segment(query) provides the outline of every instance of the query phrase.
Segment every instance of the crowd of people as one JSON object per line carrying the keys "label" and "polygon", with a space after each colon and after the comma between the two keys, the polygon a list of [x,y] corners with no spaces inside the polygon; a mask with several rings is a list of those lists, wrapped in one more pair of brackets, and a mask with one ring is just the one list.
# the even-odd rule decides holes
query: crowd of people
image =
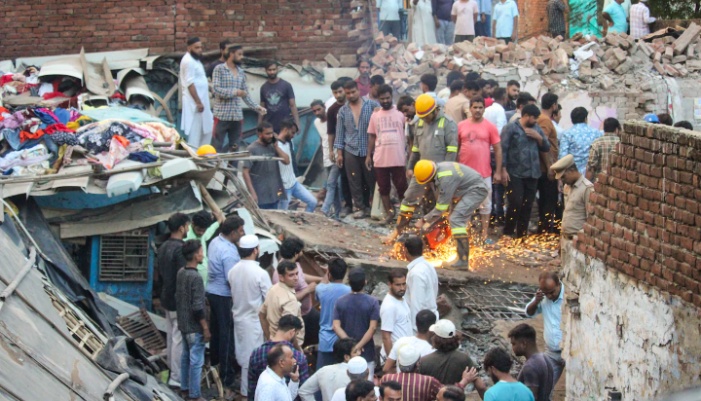
{"label": "crowd of people", "polygon": [[[561,310],[565,290],[556,273],[543,273],[540,278],[540,288],[523,311],[530,316],[543,313],[545,321],[544,340],[548,350],[539,352],[534,328],[524,323],[509,332],[513,355],[527,358],[516,379],[510,375],[513,362],[511,352],[497,346],[484,356],[482,370],[494,382],[491,387],[479,376],[479,366],[472,357],[460,349],[462,334],[451,320],[438,318],[438,277],[434,266],[423,257],[424,241],[419,236],[410,236],[403,241],[403,249],[409,262],[406,269],[392,269],[387,276],[388,293],[381,301],[365,292],[368,282],[363,267],[350,268],[342,258],[329,260],[322,278],[304,272],[299,261],[306,245],[296,237],[284,238],[269,270],[259,265],[260,245],[258,236],[244,233],[244,221],[237,215],[212,217],[204,211],[191,216],[176,212],[166,221],[171,235],[158,249],[161,306],[167,311],[167,360],[170,370],[169,385],[178,389],[186,399],[204,401],[200,385],[208,342],[210,363],[217,368],[228,399],[235,399],[237,367],[240,371],[239,398],[260,401],[292,401],[298,396],[304,401],[370,401],[375,398],[403,401],[463,400],[473,389],[485,400],[548,400],[565,366],[560,354],[561,330]],[[316,346],[315,364],[308,362],[308,346]],[[382,343],[375,345],[375,335],[378,330]]]}
{"label": "crowd of people", "polygon": [[[507,44],[518,39],[519,8],[516,0],[412,0],[407,23],[408,41],[420,46],[439,43],[447,45],[468,40],[472,41],[475,37],[492,37],[504,40]],[[629,33],[634,39],[638,39],[650,33],[650,25],[657,20],[650,13],[647,0],[621,0],[605,0],[601,12],[601,32],[605,36],[610,32]],[[386,35],[390,34],[399,39],[404,39],[401,20],[404,13],[402,0],[378,0],[377,5],[379,9],[379,29]],[[546,7],[548,33],[554,37],[568,38],[569,3],[565,0],[548,0]]]}
{"label": "crowd of people", "polygon": [[[370,217],[373,199],[378,196],[384,213],[384,223],[395,226],[384,242],[391,243],[409,229],[417,207],[424,212],[414,225],[425,234],[448,222],[457,247],[458,258],[445,262],[445,267],[468,268],[471,220],[474,213],[481,228],[472,242],[491,246],[490,227],[503,227],[502,234],[505,238],[522,238],[532,232],[559,234],[571,240],[582,227],[586,218],[588,197],[598,173],[606,171],[610,153],[617,143],[621,123],[610,117],[597,128],[589,125],[587,109],[579,106],[569,113],[573,127],[565,130],[559,126],[562,109],[557,94],[547,93],[539,99],[521,90],[519,81],[510,81],[503,89],[497,81],[482,79],[479,73],[452,71],[447,75],[447,88],[437,93],[438,77],[429,73],[421,76],[419,85],[423,93],[417,97],[397,96],[381,75],[370,76],[371,63],[363,59],[358,63],[358,78],[342,77],[330,84],[333,97],[327,101],[315,100],[310,105],[315,116],[314,125],[320,136],[326,181],[324,189],[314,196],[295,174],[293,139],[299,129],[299,120],[292,85],[277,76],[277,63],[266,64],[267,81],[261,88],[261,106],[250,100],[244,72],[240,66],[243,55],[241,47],[222,44],[222,57],[213,68],[214,116],[214,144],[217,151],[238,148],[244,103],[259,112],[258,138],[246,148],[251,155],[275,158],[280,161],[260,160],[244,162],[242,175],[249,193],[261,209],[288,209],[294,197],[304,204],[306,212],[319,212],[336,219],[351,215],[358,220]],[[192,66],[197,66],[197,76],[206,79],[206,73],[198,57],[202,42],[191,38],[188,55],[183,60],[187,77]],[[183,119],[202,129],[205,113],[200,112],[196,118]],[[533,206],[538,199],[538,225],[529,227]],[[645,118],[649,122],[671,123],[669,114]],[[194,98],[201,84],[191,84],[184,93]],[[190,138],[207,137],[189,132]],[[206,105],[195,101],[194,108]]]}

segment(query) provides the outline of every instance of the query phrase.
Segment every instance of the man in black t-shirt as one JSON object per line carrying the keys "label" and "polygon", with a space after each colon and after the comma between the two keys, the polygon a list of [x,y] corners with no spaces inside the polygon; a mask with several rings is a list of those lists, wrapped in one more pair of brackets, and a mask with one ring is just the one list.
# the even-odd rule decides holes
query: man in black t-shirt
{"label": "man in black t-shirt", "polygon": [[554,386],[554,379],[553,368],[548,360],[543,354],[539,352],[536,342],[536,332],[534,328],[527,324],[520,324],[509,331],[509,337],[512,345],[513,351],[516,356],[526,356],[526,361],[516,380],[524,384],[532,391],[536,401],[548,401],[553,390]]}
{"label": "man in black t-shirt", "polygon": [[259,116],[259,122],[265,121],[272,124],[274,133],[279,133],[281,122],[291,115],[293,117],[297,127],[301,127],[297,107],[295,101],[295,95],[291,84],[283,79],[278,77],[278,67],[277,62],[272,61],[265,67],[268,80],[260,87],[260,105],[267,110],[267,114]]}

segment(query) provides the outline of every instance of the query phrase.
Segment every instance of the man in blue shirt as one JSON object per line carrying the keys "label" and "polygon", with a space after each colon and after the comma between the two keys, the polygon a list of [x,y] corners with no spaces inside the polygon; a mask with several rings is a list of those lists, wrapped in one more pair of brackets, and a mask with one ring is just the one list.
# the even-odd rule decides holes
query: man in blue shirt
{"label": "man in blue shirt", "polygon": [[628,29],[628,24],[626,14],[622,4],[625,0],[613,0],[603,11],[602,15],[605,20],[602,33],[605,38],[608,32],[626,33]]}
{"label": "man in blue shirt", "polygon": [[565,362],[562,358],[561,353],[562,329],[561,331],[562,311],[562,307],[564,303],[564,286],[561,282],[556,272],[542,272],[539,277],[539,289],[534,297],[525,308],[526,313],[529,317],[533,317],[541,313],[543,314],[544,326],[544,334],[543,334],[547,349],[545,353],[546,358],[550,361],[553,368],[553,388],[559,379],[565,367]]}
{"label": "man in blue shirt", "polygon": [[478,20],[475,26],[476,32],[476,36],[491,37],[491,30],[492,0],[478,0],[479,13]]}
{"label": "man in blue shirt", "polygon": [[483,365],[485,370],[490,376],[492,380],[495,384],[486,391],[484,395],[484,401],[498,401],[502,400],[517,401],[535,401],[535,397],[531,390],[522,383],[513,378],[509,373],[513,364],[510,354],[505,350],[501,348],[492,348],[484,357]]}
{"label": "man in blue shirt", "polygon": [[579,171],[582,175],[586,176],[586,166],[588,162],[591,147],[594,140],[602,136],[602,132],[587,125],[588,111],[583,107],[576,107],[571,113],[571,120],[574,126],[563,133],[560,138],[560,144],[558,160],[569,154],[573,154],[575,163],[578,167]]}
{"label": "man in blue shirt", "polygon": [[498,39],[503,39],[508,44],[513,41],[516,41],[518,36],[518,21],[519,13],[517,3],[513,0],[500,0],[494,7],[492,17],[492,26],[493,36]]}
{"label": "man in blue shirt", "polygon": [[210,330],[212,334],[210,344],[211,366],[219,365],[219,372],[222,382],[227,390],[227,395],[233,393],[234,379],[233,365],[235,360],[234,347],[234,340],[231,290],[228,281],[228,274],[235,264],[241,261],[236,244],[244,234],[244,220],[238,216],[230,216],[221,225],[221,233],[211,241],[208,250],[208,282],[206,288],[206,296],[209,303],[211,312],[210,321]]}
{"label": "man in blue shirt", "polygon": [[336,363],[334,360],[333,347],[338,338],[333,329],[333,317],[334,309],[337,299],[351,292],[351,288],[343,283],[347,270],[347,264],[342,258],[334,258],[329,262],[328,269],[328,277],[329,283],[323,283],[316,286],[315,295],[320,304],[320,316],[319,345],[317,359],[317,370],[321,369],[322,367]]}

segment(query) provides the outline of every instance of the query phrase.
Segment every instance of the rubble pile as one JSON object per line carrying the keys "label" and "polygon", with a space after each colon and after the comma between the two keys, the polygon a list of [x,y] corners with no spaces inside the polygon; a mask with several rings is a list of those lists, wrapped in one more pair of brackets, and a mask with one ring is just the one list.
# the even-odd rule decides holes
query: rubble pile
{"label": "rubble pile", "polygon": [[467,41],[447,46],[439,44],[419,48],[413,43],[404,44],[391,35],[385,36],[381,33],[375,38],[376,51],[372,58],[373,68],[372,75],[383,75],[399,93],[412,92],[417,86],[422,74],[433,73],[442,79],[449,71],[459,70],[465,73],[472,71],[482,71],[486,68],[498,68],[526,66],[536,69],[542,76],[557,74],[577,79],[587,84],[599,84],[605,91],[624,82],[615,76],[631,73],[656,71],[663,76],[684,77],[701,70],[701,26],[692,23],[680,36],[652,34],[644,41],[636,41],[628,35],[611,33],[604,38],[585,36],[580,33],[567,40],[542,36],[531,38],[522,42],[508,44],[495,38],[477,37],[471,42]]}

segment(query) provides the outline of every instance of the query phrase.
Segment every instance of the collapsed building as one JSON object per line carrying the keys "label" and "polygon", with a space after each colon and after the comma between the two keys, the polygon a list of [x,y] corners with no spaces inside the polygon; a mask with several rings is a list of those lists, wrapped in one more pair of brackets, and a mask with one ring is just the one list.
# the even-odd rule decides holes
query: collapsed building
{"label": "collapsed building", "polygon": [[[566,244],[563,262],[568,288],[578,289],[579,298],[571,298],[567,321],[567,392],[571,400],[587,396],[603,400],[614,386],[626,400],[644,399],[698,384],[698,338],[699,276],[699,247],[698,138],[695,134],[627,123],[623,142],[609,175],[600,181],[585,236],[576,247]],[[296,61],[280,74],[300,89],[299,106],[307,106],[314,98],[330,98],[329,82],[342,75],[354,76],[357,55],[370,55],[374,74],[382,74],[398,93],[417,94],[420,74],[435,73],[441,88],[449,70],[475,71],[504,85],[511,80],[521,81],[522,89],[538,97],[549,90],[560,95],[564,109],[562,126],[569,127],[569,110],[582,105],[591,111],[589,124],[597,127],[607,116],[633,121],[650,112],[669,112],[675,120],[688,120],[698,128],[701,123],[700,91],[701,49],[698,25],[655,33],[644,42],[634,42],[626,35],[609,35],[605,40],[580,34],[567,41],[537,36],[511,45],[483,37],[448,47],[438,45],[421,48],[385,36],[370,37],[370,21],[363,2],[356,2],[339,14],[349,32],[339,34],[333,20],[308,23],[316,29],[296,36],[301,43],[311,35],[321,38],[343,38],[344,48],[325,55],[330,46],[275,48],[269,43],[283,35],[264,28],[253,33],[267,44],[249,50]],[[249,232],[281,231],[300,236],[300,224],[274,214],[258,215],[234,176],[216,168],[217,161],[194,157],[171,142],[153,149],[162,158],[153,165],[127,167],[115,162],[111,171],[76,165],[44,178],[47,168],[0,179],[2,198],[32,196],[59,240],[69,243],[89,269],[71,274],[86,277],[81,286],[110,294],[110,305],[125,308],[115,297],[152,310],[153,240],[160,232],[157,224],[175,209],[190,212],[212,207],[203,200],[211,192],[215,205],[229,212],[243,207],[253,211]],[[91,92],[84,102],[105,105],[115,88],[121,89],[127,101],[146,101],[147,111],[167,121],[157,120],[166,130],[178,125],[176,55],[158,55],[177,48],[171,44],[125,55],[84,53],[71,58],[72,73],[62,70],[57,74],[77,78]],[[441,279],[453,293],[457,308],[480,314],[483,321],[503,317],[523,318],[514,308],[527,300],[538,273],[529,272],[528,286],[510,285],[510,274],[497,275],[489,297],[478,299],[490,274],[441,272]],[[329,244],[321,244],[313,222],[308,240],[319,263],[335,255],[347,258],[354,264],[370,268],[402,267],[372,235],[359,242],[363,232],[353,231]],[[313,126],[307,114],[307,129],[297,143],[305,157],[307,184],[314,184],[314,166],[320,156]],[[56,376],[65,393],[79,386],[64,363]],[[80,194],[107,195],[111,176],[121,176],[123,185],[108,202]],[[254,99],[265,78],[259,68],[247,68]],[[10,254],[14,272],[21,267],[16,262],[30,254],[29,248],[20,246]],[[15,107],[37,99],[21,94],[3,100]],[[69,98],[41,99],[39,106],[54,109]],[[117,256],[131,263],[110,264],[109,248],[123,251]],[[76,364],[97,371],[104,368],[75,355]],[[85,109],[84,114],[100,121],[115,116]],[[47,279],[33,272],[32,293]],[[517,266],[524,269],[546,265],[546,258]],[[18,365],[24,358],[19,351],[3,356]],[[8,376],[3,379],[4,391],[16,394],[19,388],[4,385],[14,379]],[[63,345],[74,347],[84,341],[63,336]],[[238,9],[224,17],[228,20],[245,21]],[[157,354],[159,345],[140,340],[148,351]],[[29,58],[24,65],[47,66],[39,59]],[[491,310],[489,303],[502,297],[507,301]],[[603,345],[614,354],[592,353]],[[101,394],[97,385],[81,395]],[[18,331],[5,335],[17,345]],[[247,115],[246,130],[254,127],[254,119]],[[141,175],[142,182],[134,186],[133,175]],[[242,160],[245,155],[236,155],[223,161]],[[275,251],[275,238],[270,238],[270,253]],[[108,384],[111,373],[96,383]],[[130,44],[147,42],[140,35]],[[72,302],[89,302],[76,295]],[[200,6],[197,12],[214,15]],[[54,299],[42,297],[44,306]],[[48,278],[62,276],[48,271]],[[143,383],[153,385],[150,375]],[[329,39],[309,41],[325,44]],[[4,285],[12,281],[3,275]],[[130,246],[136,253],[124,252]]]}

